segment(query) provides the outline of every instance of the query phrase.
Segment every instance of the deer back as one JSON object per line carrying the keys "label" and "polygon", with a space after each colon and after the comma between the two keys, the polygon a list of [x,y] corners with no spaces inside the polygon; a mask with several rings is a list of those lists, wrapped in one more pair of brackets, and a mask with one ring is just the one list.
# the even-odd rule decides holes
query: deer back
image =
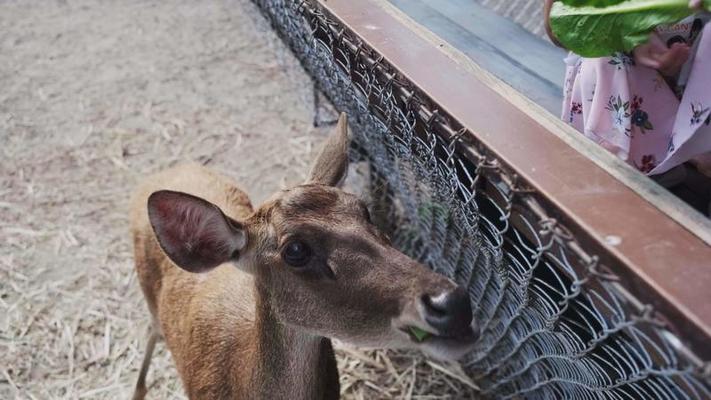
{"label": "deer back", "polygon": [[174,359],[188,394],[192,397],[205,397],[216,398],[229,397],[228,393],[204,393],[217,390],[232,391],[239,382],[229,383],[235,379],[228,365],[235,353],[243,352],[247,358],[253,353],[249,348],[252,342],[248,336],[239,334],[242,329],[246,334],[254,320],[254,286],[252,276],[227,263],[203,274],[189,273],[175,265],[163,252],[151,227],[146,208],[147,200],[151,193],[161,190],[173,190],[198,196],[218,206],[228,217],[239,220],[244,219],[252,212],[252,206],[247,195],[230,179],[215,173],[198,164],[186,164],[169,169],[149,177],[140,185],[131,202],[131,228],[134,244],[136,271],[150,311],[156,325],[160,330]]}

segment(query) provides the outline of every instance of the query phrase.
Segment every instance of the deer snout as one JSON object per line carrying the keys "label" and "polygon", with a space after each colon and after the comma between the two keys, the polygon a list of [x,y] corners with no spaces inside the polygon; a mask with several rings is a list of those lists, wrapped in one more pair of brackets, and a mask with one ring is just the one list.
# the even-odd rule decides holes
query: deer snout
{"label": "deer snout", "polygon": [[435,294],[425,294],[420,297],[422,317],[428,325],[437,330],[439,335],[457,337],[455,336],[472,335],[472,310],[469,298],[465,288],[458,286]]}

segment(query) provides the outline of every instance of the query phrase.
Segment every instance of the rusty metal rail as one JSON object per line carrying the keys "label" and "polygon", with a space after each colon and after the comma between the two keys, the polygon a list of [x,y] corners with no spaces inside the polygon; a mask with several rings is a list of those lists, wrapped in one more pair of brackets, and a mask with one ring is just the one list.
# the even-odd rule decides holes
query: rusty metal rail
{"label": "rusty metal rail", "polygon": [[711,318],[707,288],[711,286],[711,247],[701,237],[648,202],[625,182],[615,179],[625,167],[613,162],[607,170],[570,146],[570,132],[490,76],[379,0],[351,2],[345,0],[311,1],[258,0],[258,4],[335,106],[351,114],[357,149],[354,156],[370,165],[370,196],[382,226],[391,231],[398,246],[469,287],[476,318],[485,332],[475,351],[462,363],[486,396],[500,398],[709,398],[709,345]]}

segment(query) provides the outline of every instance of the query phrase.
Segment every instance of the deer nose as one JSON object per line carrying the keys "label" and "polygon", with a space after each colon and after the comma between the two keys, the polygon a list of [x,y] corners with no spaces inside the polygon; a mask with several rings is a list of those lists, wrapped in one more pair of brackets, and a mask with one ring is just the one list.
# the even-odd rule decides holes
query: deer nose
{"label": "deer nose", "polygon": [[459,286],[454,289],[440,293],[434,296],[427,294],[423,295],[421,299],[424,311],[424,319],[429,325],[437,330],[440,335],[449,336],[456,336],[473,332],[470,327],[472,322],[472,310],[469,298],[465,289]]}

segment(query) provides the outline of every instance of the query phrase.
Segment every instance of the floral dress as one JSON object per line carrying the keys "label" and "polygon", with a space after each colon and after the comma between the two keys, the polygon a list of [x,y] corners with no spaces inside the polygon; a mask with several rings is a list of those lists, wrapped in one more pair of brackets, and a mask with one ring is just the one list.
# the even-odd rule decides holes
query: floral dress
{"label": "floral dress", "polygon": [[[663,78],[656,70],[636,64],[630,55],[623,53],[601,58],[584,58],[571,54],[565,60],[567,65],[562,118],[588,137],[644,173],[651,175],[662,173],[697,156],[711,153],[711,24],[705,22],[709,16],[704,16],[702,25],[696,21],[700,18],[693,16],[671,26],[658,27],[657,33],[665,40],[672,35],[677,42],[680,37],[692,45],[692,55],[678,77],[671,80]],[[694,29],[678,32],[680,26]]]}

